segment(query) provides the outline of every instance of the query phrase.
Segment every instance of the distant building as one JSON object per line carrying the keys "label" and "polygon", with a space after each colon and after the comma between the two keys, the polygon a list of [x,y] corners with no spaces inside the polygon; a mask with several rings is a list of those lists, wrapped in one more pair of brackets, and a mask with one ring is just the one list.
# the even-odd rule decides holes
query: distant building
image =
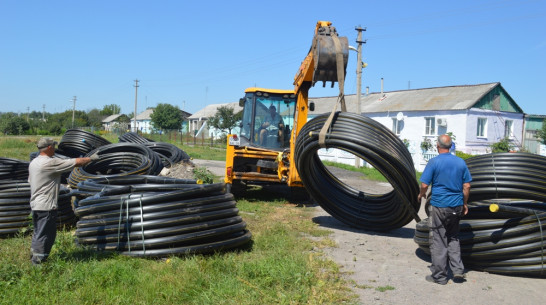
{"label": "distant building", "polygon": [[[374,92],[361,97],[361,113],[381,123],[390,129],[401,139],[408,143],[408,149],[414,157],[414,164],[418,170],[422,170],[430,158],[436,155],[435,146],[429,151],[423,151],[420,144],[424,141],[429,140],[434,144],[438,135],[450,132],[455,136],[456,150],[471,154],[484,154],[490,152],[490,145],[507,137],[513,146],[521,148],[523,144],[523,136],[524,114],[522,110],[501,85],[497,83],[441,87],[384,92]],[[309,113],[310,118],[320,114],[330,112],[338,96],[334,97],[310,98],[310,102],[315,102],[315,110]],[[357,107],[356,95],[345,95],[347,111],[354,113]]]}
{"label": "distant building", "polygon": [[124,114],[115,114],[109,116],[102,120],[102,125],[104,129],[105,130],[110,132],[114,130],[115,129],[121,129],[125,131],[130,129],[130,127],[129,118]]}
{"label": "distant building", "polygon": [[[542,130],[543,125],[546,121],[546,115],[539,115],[525,114],[524,131],[524,147],[527,151],[532,153],[541,154],[541,147],[541,146],[545,146],[541,142],[541,140],[537,138],[538,131]],[[544,148],[542,148],[542,151],[544,151]]]}
{"label": "distant building", "polygon": [[[188,118],[189,124],[189,131],[191,135],[198,136],[202,136],[206,138],[210,138],[211,137],[217,139],[221,137],[225,133],[221,131],[207,126],[207,122],[209,117],[213,117],[217,112],[218,108],[225,106],[229,107],[234,109],[234,114],[242,111],[243,107],[239,106],[239,102],[231,102],[233,103],[218,104],[214,104],[208,105],[204,108],[198,111],[192,115]],[[239,133],[239,127],[235,127],[232,133]]]}

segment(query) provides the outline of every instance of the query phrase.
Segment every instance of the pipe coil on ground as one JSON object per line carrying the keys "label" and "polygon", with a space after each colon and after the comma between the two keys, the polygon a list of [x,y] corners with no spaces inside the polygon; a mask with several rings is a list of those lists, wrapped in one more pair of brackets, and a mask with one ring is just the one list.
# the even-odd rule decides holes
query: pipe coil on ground
{"label": "pipe coil on ground", "polygon": [[125,255],[135,256],[156,257],[197,253],[207,253],[240,247],[250,241],[251,235],[246,228],[246,224],[238,214],[238,210],[231,194],[225,192],[225,184],[200,185],[193,180],[148,176],[122,176],[118,177],[94,179],[81,182],[78,186],[78,191],[93,195],[77,202],[76,213],[79,217],[75,234],[80,245],[85,245],[96,250],[117,251]]}
{"label": "pipe coil on ground", "polygon": [[178,163],[182,161],[186,161],[190,160],[190,156],[185,152],[176,146],[172,144],[163,142],[149,142],[147,143],[143,143],[143,145],[149,148],[153,151],[161,155],[166,157],[173,163]]}
{"label": "pipe coil on ground", "polygon": [[382,173],[394,188],[391,192],[379,195],[365,193],[355,189],[341,182],[327,170],[316,153],[320,149],[318,135],[328,116],[327,114],[318,116],[306,123],[300,132],[296,142],[295,153],[295,160],[298,172],[306,188],[315,201],[326,211],[335,218],[354,227],[368,230],[381,231],[399,228],[410,222],[414,218],[418,219],[417,213],[421,204],[417,200],[419,189],[411,156],[403,142],[395,135],[381,124],[367,117],[347,112],[337,112],[325,141],[326,148],[337,148],[351,153],[366,161]]}
{"label": "pipe coil on ground", "polygon": [[[469,212],[461,221],[461,249],[465,265],[473,269],[502,274],[513,275],[546,276],[546,226],[546,188],[546,157],[525,153],[496,153],[472,157],[466,160],[472,179],[469,200]],[[417,226],[414,239],[419,246],[428,253],[428,223],[422,220]],[[499,204],[501,211],[494,213],[488,210],[488,205],[493,202]]]}
{"label": "pipe coil on ground", "polygon": [[0,180],[23,180],[28,179],[28,170],[29,162],[18,160],[16,159],[0,157]]}
{"label": "pipe coil on ground", "polygon": [[534,154],[526,153],[496,153],[472,157],[466,160],[472,178],[469,202],[489,199],[504,198],[509,198],[526,199],[546,202],[546,157]]}
{"label": "pipe coil on ground", "polygon": [[121,142],[126,142],[143,144],[151,142],[155,142],[153,140],[145,138],[137,133],[133,132],[128,132],[118,137],[120,143]]}
{"label": "pipe coil on ground", "polygon": [[[0,236],[5,235],[13,235],[23,230],[28,229],[31,223],[30,192],[30,185],[25,181],[0,181]],[[76,223],[76,219],[71,202],[71,195],[68,189],[62,188],[59,193],[58,207],[57,228],[69,227]]]}
{"label": "pipe coil on ground", "polygon": [[[461,253],[464,265],[468,268],[498,274],[540,277],[546,277],[546,242],[544,234],[546,230],[546,204],[532,201],[522,202],[501,202],[497,200],[488,201],[471,203],[469,207],[469,213],[460,221],[460,235]],[[417,224],[414,239],[421,249],[430,255],[429,242],[429,227],[427,218]],[[499,213],[491,213],[488,206],[493,202],[501,206]],[[507,208],[503,212],[503,207]]]}
{"label": "pipe coil on ground", "polygon": [[158,154],[145,146],[140,144],[130,143],[116,143],[100,147],[88,153],[88,157],[96,152],[102,157],[98,160],[82,167],[74,168],[68,179],[68,183],[75,188],[79,182],[89,179],[104,177],[112,177],[132,175],[156,175],[160,173],[163,168],[163,164]]}
{"label": "pipe coil on ground", "polygon": [[70,129],[65,132],[58,146],[61,154],[74,158],[83,156],[99,147],[106,145],[111,144],[109,141],[99,136],[89,132],[82,130],[74,129]]}

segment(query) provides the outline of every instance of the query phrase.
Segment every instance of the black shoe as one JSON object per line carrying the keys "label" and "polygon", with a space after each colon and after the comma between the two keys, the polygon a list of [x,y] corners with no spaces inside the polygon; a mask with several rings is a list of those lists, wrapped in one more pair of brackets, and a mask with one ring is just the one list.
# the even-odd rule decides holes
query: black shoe
{"label": "black shoe", "polygon": [[466,278],[465,274],[454,274],[453,277],[453,281],[456,283],[461,283],[466,282]]}
{"label": "black shoe", "polygon": [[425,278],[428,282],[435,283],[441,285],[445,285],[447,284],[447,280],[446,282],[441,282],[437,281],[434,279],[433,279],[431,275],[427,275]]}

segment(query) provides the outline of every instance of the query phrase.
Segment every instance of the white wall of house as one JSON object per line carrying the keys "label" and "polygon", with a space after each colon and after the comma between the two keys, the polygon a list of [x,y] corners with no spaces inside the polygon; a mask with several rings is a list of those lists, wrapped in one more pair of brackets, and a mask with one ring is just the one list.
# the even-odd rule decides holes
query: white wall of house
{"label": "white wall of house", "polygon": [[[523,123],[524,119],[522,113],[514,113],[500,112],[489,110],[477,109],[473,108],[468,111],[467,121],[466,140],[465,150],[461,151],[472,154],[484,154],[490,152],[490,145],[503,139],[505,136],[508,121],[511,121],[511,131],[509,137],[510,141],[516,146],[521,146],[523,134]],[[483,130],[483,135],[478,135],[478,127],[480,120],[485,120],[485,124]]]}
{"label": "white wall of house", "polygon": [[[137,125],[137,130],[142,133],[148,134],[152,132],[151,120],[138,120],[136,121]],[[132,120],[130,121],[131,127],[131,131],[134,131],[134,120]]]}
{"label": "white wall of house", "polygon": [[[398,134],[399,138],[408,142],[408,149],[412,156],[416,170],[422,171],[430,158],[437,154],[435,147],[437,136],[451,132],[455,137],[456,150],[472,154],[482,154],[489,153],[491,144],[498,142],[504,138],[506,121],[511,121],[511,140],[514,144],[521,145],[523,125],[523,114],[476,109],[469,110],[431,111],[418,111],[406,112],[402,114],[402,120],[398,120],[398,112],[366,113],[367,116],[379,122],[392,131]],[[345,152],[329,149],[331,150],[320,150],[319,155],[322,159],[350,165],[354,165],[354,156]],[[487,118],[486,128],[484,137],[477,137],[478,118]],[[432,151],[422,151],[421,142],[426,138],[430,139],[433,145]],[[427,128],[426,118],[434,118],[434,129]],[[442,119],[446,123],[438,126],[438,119]],[[396,126],[393,122],[399,125],[396,131]]]}

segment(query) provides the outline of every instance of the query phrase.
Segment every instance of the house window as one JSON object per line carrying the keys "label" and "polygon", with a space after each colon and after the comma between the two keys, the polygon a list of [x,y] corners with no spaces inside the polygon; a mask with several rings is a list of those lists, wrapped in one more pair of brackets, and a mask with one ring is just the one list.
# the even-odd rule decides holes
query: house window
{"label": "house window", "polygon": [[505,123],[504,137],[506,138],[510,138],[513,137],[513,121],[511,120],[506,120]]}
{"label": "house window", "polygon": [[401,122],[403,121],[400,121],[396,118],[392,118],[392,130],[396,135],[400,135],[401,129],[402,129]]}
{"label": "house window", "polygon": [[435,118],[433,117],[425,117],[426,126],[425,127],[425,135],[435,135],[436,131],[435,124]]}
{"label": "house window", "polygon": [[477,137],[486,137],[486,131],[487,119],[485,118],[478,118],[477,125]]}

